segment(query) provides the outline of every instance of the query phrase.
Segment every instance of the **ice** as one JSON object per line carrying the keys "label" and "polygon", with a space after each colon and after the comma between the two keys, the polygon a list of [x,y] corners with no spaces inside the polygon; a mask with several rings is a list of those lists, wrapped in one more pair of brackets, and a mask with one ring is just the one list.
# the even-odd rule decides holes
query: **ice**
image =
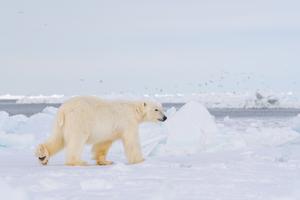
{"label": "ice", "polygon": [[292,122],[292,126],[293,130],[294,130],[300,133],[300,115],[299,115],[293,119]]}
{"label": "ice", "polygon": [[2,131],[10,133],[20,133],[19,130],[19,128],[26,124],[26,122],[28,119],[26,116],[22,115],[13,115],[15,116],[11,116],[2,121],[2,128],[1,126]]}
{"label": "ice", "polygon": [[3,126],[9,117],[9,114],[7,112],[1,111],[0,114],[0,128],[2,131],[3,127]]}
{"label": "ice", "polygon": [[23,96],[19,98],[18,97],[17,103],[21,104],[36,103],[61,103],[68,97],[66,97],[63,95],[52,95],[50,96],[40,95],[38,96]]}
{"label": "ice", "polygon": [[2,147],[23,148],[33,147],[38,142],[44,140],[51,133],[53,120],[54,120],[54,109],[50,113],[49,109],[41,113],[38,113],[29,117],[24,116],[26,115],[18,115],[10,116],[5,112],[0,112],[0,146]]}
{"label": "ice", "polygon": [[166,145],[166,149],[168,152],[189,153],[196,153],[201,150],[205,149],[214,142],[214,139],[218,131],[214,118],[202,104],[193,101],[186,104],[178,111],[167,120],[166,125],[168,136]]}
{"label": "ice", "polygon": [[58,108],[49,106],[48,106],[41,112],[46,114],[55,115],[57,112]]}
{"label": "ice", "polygon": [[255,128],[247,128],[242,131],[231,130],[229,131],[227,130],[217,135],[215,144],[208,149],[208,151],[224,151],[244,149],[251,148],[270,147],[274,147],[286,144],[297,139],[300,135],[296,132],[288,128],[266,128],[260,127],[259,129]]}
{"label": "ice", "polygon": [[35,140],[35,139],[34,135],[30,134],[10,134],[2,132],[0,132],[0,150],[2,146],[3,147],[8,147],[21,149],[31,147]]}
{"label": "ice", "polygon": [[20,127],[19,128],[19,132],[28,133],[30,133],[34,135],[39,138],[41,137],[43,138],[48,137],[52,130],[53,121],[54,119],[54,115],[50,114],[40,113],[33,115],[27,119],[26,123],[25,123]]}
{"label": "ice", "polygon": [[17,95],[3,94],[5,95],[0,95],[0,100],[16,100],[26,97],[23,95]]}

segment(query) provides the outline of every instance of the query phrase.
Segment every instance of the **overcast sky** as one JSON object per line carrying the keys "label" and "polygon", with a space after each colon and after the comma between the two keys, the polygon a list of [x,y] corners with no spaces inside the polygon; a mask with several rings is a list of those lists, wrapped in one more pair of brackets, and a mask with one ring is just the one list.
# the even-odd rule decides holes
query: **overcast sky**
{"label": "overcast sky", "polygon": [[99,94],[115,92],[147,93],[202,92],[273,90],[300,92],[300,2],[289,0],[282,1],[266,0],[241,1],[237,0],[168,1],[158,0],[144,1],[138,0],[82,1],[46,0],[8,1],[0,0],[0,94],[25,94],[29,95],[48,94]]}

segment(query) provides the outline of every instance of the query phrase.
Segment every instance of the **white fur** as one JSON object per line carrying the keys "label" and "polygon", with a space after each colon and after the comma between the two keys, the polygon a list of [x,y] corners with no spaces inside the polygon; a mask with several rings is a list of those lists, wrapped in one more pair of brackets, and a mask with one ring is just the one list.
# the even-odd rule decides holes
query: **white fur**
{"label": "white fur", "polygon": [[85,144],[93,144],[92,151],[95,159],[99,165],[105,165],[113,163],[106,160],[106,156],[110,147],[115,140],[121,139],[123,143],[126,155],[129,163],[138,163],[143,161],[138,132],[138,128],[139,124],[145,121],[157,121],[163,119],[164,116],[161,105],[150,102],[136,102],[114,101],[108,101],[93,97],[75,97],[64,103],[59,109],[56,118],[52,136],[44,143],[39,145],[36,151],[36,155],[44,165],[48,163],[49,158],[65,147],[66,153],[66,165],[83,165],[86,163],[80,159]]}

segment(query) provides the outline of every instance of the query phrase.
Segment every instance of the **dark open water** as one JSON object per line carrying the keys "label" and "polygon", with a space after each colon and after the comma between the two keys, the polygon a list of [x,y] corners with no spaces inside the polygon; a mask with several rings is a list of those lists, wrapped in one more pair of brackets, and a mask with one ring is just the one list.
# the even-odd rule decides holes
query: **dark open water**
{"label": "dark open water", "polygon": [[[209,110],[211,114],[218,118],[227,116],[232,117],[291,117],[296,116],[300,113],[300,109],[292,108],[279,108],[257,109],[253,109],[233,108],[211,108]],[[0,100],[0,111],[6,111],[11,115],[22,114],[28,116],[30,116],[36,113],[40,112],[45,108],[49,106],[55,107],[59,107],[61,104],[47,104],[43,103],[35,104],[16,104],[16,100]],[[177,109],[184,105],[184,103],[163,103],[164,108],[167,109],[174,107]]]}

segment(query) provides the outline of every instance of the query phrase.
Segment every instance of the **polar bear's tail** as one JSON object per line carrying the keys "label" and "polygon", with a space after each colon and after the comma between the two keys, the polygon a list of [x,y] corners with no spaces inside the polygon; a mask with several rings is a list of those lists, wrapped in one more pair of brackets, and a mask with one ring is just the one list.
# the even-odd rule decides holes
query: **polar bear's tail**
{"label": "polar bear's tail", "polygon": [[64,146],[63,132],[64,118],[64,112],[61,110],[59,110],[56,117],[53,129],[53,132],[51,136],[47,140],[45,143],[41,144],[37,147],[36,154],[36,155],[42,164],[46,165],[49,159],[51,155],[52,156],[61,150]]}

